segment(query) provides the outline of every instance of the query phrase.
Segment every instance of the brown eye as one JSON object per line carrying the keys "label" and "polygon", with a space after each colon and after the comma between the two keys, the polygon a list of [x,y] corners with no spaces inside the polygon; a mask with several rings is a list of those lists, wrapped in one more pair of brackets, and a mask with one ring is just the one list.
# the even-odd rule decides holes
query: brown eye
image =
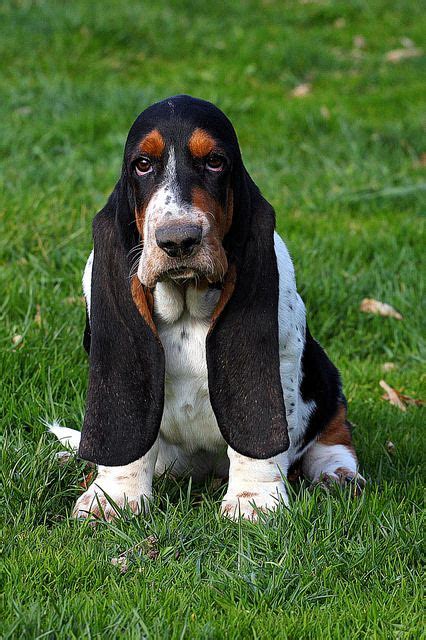
{"label": "brown eye", "polygon": [[224,168],[225,160],[221,155],[215,153],[211,153],[206,159],[206,166],[208,170],[219,172],[217,171],[221,171]]}
{"label": "brown eye", "polygon": [[140,158],[135,164],[136,173],[139,175],[144,175],[148,173],[152,170],[152,165],[151,161],[147,158]]}

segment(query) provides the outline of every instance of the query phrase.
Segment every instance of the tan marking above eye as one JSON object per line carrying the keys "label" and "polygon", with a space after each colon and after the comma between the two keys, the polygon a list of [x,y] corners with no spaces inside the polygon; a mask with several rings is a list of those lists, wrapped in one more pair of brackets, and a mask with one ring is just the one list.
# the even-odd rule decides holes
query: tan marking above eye
{"label": "tan marking above eye", "polygon": [[163,154],[165,147],[165,143],[164,139],[161,134],[157,129],[153,129],[152,131],[145,136],[139,145],[139,150],[141,153],[145,153],[154,157],[159,158]]}
{"label": "tan marking above eye", "polygon": [[194,157],[199,158],[203,158],[213,151],[216,147],[216,143],[214,139],[208,132],[203,129],[197,127],[192,134],[189,140],[188,146],[191,153]]}

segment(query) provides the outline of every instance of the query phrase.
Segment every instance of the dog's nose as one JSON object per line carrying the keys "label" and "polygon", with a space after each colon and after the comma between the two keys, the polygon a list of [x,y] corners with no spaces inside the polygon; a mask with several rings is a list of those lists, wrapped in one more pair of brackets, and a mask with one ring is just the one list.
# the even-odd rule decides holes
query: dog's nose
{"label": "dog's nose", "polygon": [[155,234],[157,245],[171,257],[187,257],[193,252],[194,248],[200,244],[202,235],[202,230],[200,226],[194,225],[174,225],[160,227],[156,230]]}

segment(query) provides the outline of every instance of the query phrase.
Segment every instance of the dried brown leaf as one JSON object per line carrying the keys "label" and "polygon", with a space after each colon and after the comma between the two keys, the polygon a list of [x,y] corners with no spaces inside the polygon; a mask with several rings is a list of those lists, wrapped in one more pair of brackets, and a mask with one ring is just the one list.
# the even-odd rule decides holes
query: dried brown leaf
{"label": "dried brown leaf", "polygon": [[341,17],[339,18],[338,18],[334,21],[333,26],[338,29],[344,28],[346,26],[346,22],[345,18]]}
{"label": "dried brown leaf", "polygon": [[364,48],[366,45],[366,41],[363,35],[355,35],[353,39],[353,46],[358,49]]}
{"label": "dried brown leaf", "polygon": [[405,48],[397,49],[390,51],[386,54],[385,59],[388,62],[394,63],[394,64],[406,59],[417,57],[421,56],[423,52],[421,48]]}
{"label": "dried brown leaf", "polygon": [[297,86],[291,91],[291,95],[294,97],[299,98],[305,97],[311,93],[312,87],[310,83],[302,83]]}
{"label": "dried brown leaf", "polygon": [[376,300],[374,299],[366,298],[361,301],[360,307],[360,311],[366,313],[370,313],[381,316],[386,317],[392,317],[399,320],[403,320],[403,316],[398,312],[390,305]]}
{"label": "dried brown leaf", "polygon": [[120,573],[126,573],[133,558],[136,554],[141,555],[145,554],[149,559],[154,560],[158,558],[160,554],[157,546],[158,544],[158,540],[153,534],[137,544],[124,551],[118,556],[111,559],[112,564],[120,567]]}
{"label": "dried brown leaf", "polygon": [[408,405],[419,406],[424,406],[426,405],[426,401],[422,399],[414,398],[398,391],[398,396],[399,394],[400,399]]}
{"label": "dried brown leaf", "polygon": [[111,558],[111,564],[120,568],[120,573],[123,574],[127,572],[129,567],[128,568],[127,557],[123,555],[118,556],[120,557],[115,557]]}
{"label": "dried brown leaf", "polygon": [[381,380],[379,384],[384,389],[386,393],[381,397],[387,400],[404,411],[406,410],[406,405],[421,406],[426,406],[426,401],[422,399],[412,397],[406,394],[399,390],[391,388],[385,381]]}
{"label": "dried brown leaf", "polygon": [[397,407],[403,412],[407,411],[405,405],[400,398],[398,392],[387,384],[384,380],[380,380],[379,385],[385,390],[385,394],[381,397],[388,401],[393,405]]}
{"label": "dried brown leaf", "polygon": [[41,307],[38,303],[36,306],[36,313],[34,317],[34,322],[39,326],[41,326],[42,320],[41,311]]}
{"label": "dried brown leaf", "polygon": [[17,334],[12,337],[12,344],[17,348],[19,348],[23,346],[23,336],[19,334]]}
{"label": "dried brown leaf", "polygon": [[397,368],[396,367],[395,363],[391,362],[384,362],[382,366],[382,371],[384,372],[388,372],[393,370]]}
{"label": "dried brown leaf", "polygon": [[330,112],[330,111],[327,106],[321,106],[320,111],[321,116],[326,120],[329,120],[331,115]]}

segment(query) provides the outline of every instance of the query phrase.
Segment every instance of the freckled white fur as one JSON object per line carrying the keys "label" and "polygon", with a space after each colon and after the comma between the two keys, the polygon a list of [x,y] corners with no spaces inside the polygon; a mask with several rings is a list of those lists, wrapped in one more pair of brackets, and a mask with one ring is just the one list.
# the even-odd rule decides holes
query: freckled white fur
{"label": "freckled white fur", "polygon": [[[192,474],[197,479],[213,472],[220,476],[226,476],[229,467],[229,484],[222,506],[222,512],[229,517],[257,518],[252,503],[261,509],[274,509],[281,502],[287,505],[288,501],[283,480],[291,464],[301,456],[298,448],[311,413],[315,407],[315,402],[304,403],[300,393],[300,385],[302,380],[301,361],[305,339],[305,307],[297,291],[292,262],[284,242],[275,233],[275,249],[279,273],[279,331],[280,371],[289,429],[290,447],[286,452],[267,460],[255,460],[239,454],[225,444],[210,403],[208,388],[205,343],[211,316],[220,295],[217,289],[200,289],[191,284],[186,291],[168,282],[157,282],[154,293],[154,318],[165,353],[166,366],[164,411],[158,439],[150,451],[141,459],[123,467],[101,467],[95,484],[120,503],[120,496],[132,500],[151,495],[152,474],[161,474],[168,469],[174,475]],[[314,442],[304,450],[304,464],[307,476],[315,480],[323,473],[331,473],[340,466],[356,471],[356,459],[347,447],[341,445],[327,446]],[[86,265],[83,282],[84,290],[90,310],[90,286],[92,263],[92,253]],[[76,506],[76,513],[91,500],[99,489],[92,486],[80,498]],[[174,155],[171,152],[167,177],[172,184]],[[157,195],[160,199],[165,196],[158,191]],[[59,437],[58,427],[54,432]]]}
{"label": "freckled white fur", "polygon": [[240,516],[255,521],[258,517],[254,504],[258,509],[274,511],[280,504],[289,505],[284,482],[288,469],[288,455],[283,453],[266,460],[253,459],[239,454],[228,446],[228,455],[230,462],[228,489],[221,506],[222,514],[232,519],[236,519]]}
{"label": "freckled white fur", "polygon": [[109,498],[120,507],[130,503],[131,508],[135,513],[139,513],[148,500],[152,498],[152,481],[158,450],[158,438],[147,454],[141,458],[125,466],[109,467],[99,465],[96,478],[87,491],[82,494],[76,503],[73,512],[74,517],[87,517],[91,510],[100,503],[105,516],[108,520],[115,515],[114,506],[109,502]]}
{"label": "freckled white fur", "polygon": [[305,403],[302,399],[300,392],[300,385],[302,380],[301,361],[305,340],[306,316],[304,303],[297,291],[294,269],[287,247],[279,235],[275,232],[274,241],[279,273],[279,298],[278,307],[280,370],[290,441],[290,448],[287,453],[290,465],[294,460],[298,444],[304,433],[309,417],[315,406],[314,402]]}

